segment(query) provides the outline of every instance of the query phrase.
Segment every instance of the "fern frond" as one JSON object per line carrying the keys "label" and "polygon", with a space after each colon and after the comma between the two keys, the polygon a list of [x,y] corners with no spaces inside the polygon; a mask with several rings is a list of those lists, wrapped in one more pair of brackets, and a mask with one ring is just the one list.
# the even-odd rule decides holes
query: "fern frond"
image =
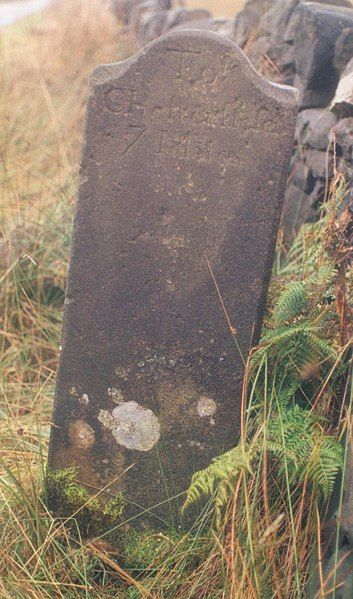
{"label": "fern frond", "polygon": [[251,363],[252,370],[259,367],[264,358],[265,355],[270,355],[271,351],[279,361],[285,357],[286,362],[288,361],[289,351],[291,340],[295,340],[298,334],[305,332],[309,333],[313,333],[317,330],[310,321],[306,320],[291,326],[285,326],[268,330],[262,338],[259,346],[252,356]]}
{"label": "fern frond", "polygon": [[277,327],[285,324],[285,323],[290,321],[302,314],[308,303],[308,294],[307,283],[303,281],[299,281],[290,284],[281,294],[276,303],[273,318],[274,323]]}
{"label": "fern frond", "polygon": [[319,357],[329,359],[333,361],[338,359],[338,352],[333,348],[331,344],[326,341],[322,338],[314,334],[309,332],[308,336],[312,339],[314,351],[316,351]]}
{"label": "fern frond", "polygon": [[323,435],[321,440],[317,438],[313,446],[313,450],[308,463],[308,471],[309,477],[312,482],[317,488],[322,495],[325,501],[328,501],[333,491],[336,478],[338,473],[343,468],[343,448],[336,438],[325,435]]}
{"label": "fern frond", "polygon": [[322,266],[312,275],[311,279],[312,285],[313,285],[321,291],[323,287],[326,288],[331,285],[334,278],[337,272],[337,268],[333,262],[331,263],[326,263]]}
{"label": "fern frond", "polygon": [[317,329],[312,322],[306,320],[291,326],[285,326],[270,330],[266,332],[261,341],[261,344],[265,344],[268,346],[277,344],[282,341],[286,341],[290,339],[299,333],[306,332],[313,332]]}
{"label": "fern frond", "polygon": [[299,377],[292,376],[288,381],[285,381],[285,384],[280,385],[278,389],[274,387],[274,392],[276,404],[278,409],[282,412],[286,409],[288,409],[291,403],[295,397],[296,391],[298,390],[300,383]]}
{"label": "fern frond", "polygon": [[296,405],[279,413],[277,417],[270,422],[268,426],[268,449],[279,461],[280,472],[286,467],[288,469],[290,478],[295,479],[299,477],[306,465],[312,450],[313,442],[312,428],[316,420],[310,411],[304,409]]}
{"label": "fern frond", "polygon": [[216,521],[219,522],[220,515],[221,511],[226,504],[235,487],[238,475],[242,471],[246,471],[251,472],[251,461],[250,454],[244,450],[242,446],[237,446],[223,455],[216,457],[207,468],[194,474],[182,509],[183,512],[203,497],[215,496]]}

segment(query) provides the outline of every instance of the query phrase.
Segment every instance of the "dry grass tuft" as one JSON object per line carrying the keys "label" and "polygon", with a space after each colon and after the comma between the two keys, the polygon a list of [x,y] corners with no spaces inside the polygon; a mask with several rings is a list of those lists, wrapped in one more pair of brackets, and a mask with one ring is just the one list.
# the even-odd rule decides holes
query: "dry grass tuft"
{"label": "dry grass tuft", "polygon": [[[69,250],[70,236],[85,104],[87,95],[89,74],[98,63],[120,59],[119,48],[121,44],[114,19],[107,7],[98,0],[78,1],[64,0],[55,5],[40,18],[30,20],[27,26],[16,26],[4,31],[1,42],[0,101],[1,213],[2,239],[0,247],[2,298],[4,322],[1,332],[3,377],[6,381],[6,396],[14,386],[17,398],[19,387],[27,396],[43,392],[42,386],[56,369],[58,337]],[[16,408],[12,407],[16,416],[21,416],[28,403],[27,399]]]}
{"label": "dry grass tuft", "polygon": [[64,528],[59,529],[44,507],[40,497],[49,432],[54,380],[57,364],[64,293],[85,106],[90,72],[97,64],[126,58],[132,50],[129,39],[120,35],[113,15],[102,0],[60,0],[43,13],[2,31],[0,62],[0,175],[1,179],[0,298],[0,418],[0,597],[23,598],[101,596],[88,581],[88,569],[92,580],[104,576],[104,567],[88,549],[73,541]]}

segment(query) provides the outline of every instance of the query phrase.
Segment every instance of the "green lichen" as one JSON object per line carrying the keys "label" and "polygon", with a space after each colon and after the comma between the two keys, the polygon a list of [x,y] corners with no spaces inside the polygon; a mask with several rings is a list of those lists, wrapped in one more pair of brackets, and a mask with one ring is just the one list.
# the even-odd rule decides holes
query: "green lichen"
{"label": "green lichen", "polygon": [[98,498],[93,496],[81,485],[76,482],[77,468],[67,468],[55,471],[48,470],[46,480],[45,501],[50,510],[59,517],[65,520],[74,532],[80,531],[82,536],[87,537],[104,535],[106,539],[113,541],[117,538],[117,528],[121,520],[125,504],[123,496],[121,492],[104,504]]}

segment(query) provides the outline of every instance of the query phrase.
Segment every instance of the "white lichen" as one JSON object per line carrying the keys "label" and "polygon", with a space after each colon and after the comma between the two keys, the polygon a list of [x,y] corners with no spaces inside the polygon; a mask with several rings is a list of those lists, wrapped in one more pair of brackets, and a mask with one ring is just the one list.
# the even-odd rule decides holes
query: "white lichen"
{"label": "white lichen", "polygon": [[124,399],[122,391],[118,388],[112,387],[113,388],[108,388],[108,394],[111,398],[113,402],[119,404],[124,402]]}
{"label": "white lichen", "polygon": [[189,446],[191,447],[195,447],[199,449],[204,449],[204,445],[201,442],[193,440],[190,440],[189,442]]}
{"label": "white lichen", "polygon": [[98,416],[98,420],[107,428],[111,431],[117,443],[129,449],[140,451],[148,451],[157,443],[160,437],[160,424],[158,419],[151,410],[140,405],[135,400],[120,404],[116,407],[111,414],[105,410],[101,410]]}
{"label": "white lichen", "polygon": [[213,399],[207,396],[202,396],[199,400],[197,406],[197,411],[200,417],[204,417],[213,416],[215,413],[217,409],[217,405]]}
{"label": "white lichen", "polygon": [[89,396],[85,393],[83,393],[79,399],[79,404],[87,406],[89,403]]}
{"label": "white lichen", "polygon": [[99,414],[98,415],[98,421],[102,423],[104,426],[110,430],[113,430],[115,423],[115,421],[112,415],[106,410],[100,410]]}

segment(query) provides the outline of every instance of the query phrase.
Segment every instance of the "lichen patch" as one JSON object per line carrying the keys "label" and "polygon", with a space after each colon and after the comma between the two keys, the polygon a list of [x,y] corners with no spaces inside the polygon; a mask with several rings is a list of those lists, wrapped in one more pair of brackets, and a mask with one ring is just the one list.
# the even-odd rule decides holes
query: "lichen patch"
{"label": "lichen patch", "polygon": [[111,398],[114,403],[120,404],[124,402],[124,398],[121,389],[114,387],[110,388],[108,388],[108,394]]}
{"label": "lichen patch", "polygon": [[217,409],[217,405],[215,401],[211,398],[207,396],[202,396],[199,400],[197,406],[197,411],[200,417],[205,417],[214,415]]}
{"label": "lichen patch", "polygon": [[98,416],[98,420],[107,428],[111,431],[118,444],[130,449],[140,451],[149,451],[158,441],[160,437],[160,424],[158,419],[155,414],[151,410],[140,405],[135,400],[120,404],[116,407],[111,414],[105,410],[101,410]]}
{"label": "lichen patch", "polygon": [[127,368],[117,365],[115,368],[115,374],[120,378],[124,380],[127,380],[129,375],[129,371]]}
{"label": "lichen patch", "polygon": [[115,423],[115,421],[112,415],[106,410],[100,410],[99,414],[98,415],[98,421],[102,423],[105,427],[111,430],[113,430]]}
{"label": "lichen patch", "polygon": [[93,446],[95,440],[95,436],[94,431],[91,426],[81,419],[77,419],[69,424],[68,431],[69,438],[72,444],[76,447],[80,449],[88,449]]}
{"label": "lichen patch", "polygon": [[89,396],[85,393],[84,393],[80,396],[79,401],[79,402],[81,405],[88,406],[89,402]]}

